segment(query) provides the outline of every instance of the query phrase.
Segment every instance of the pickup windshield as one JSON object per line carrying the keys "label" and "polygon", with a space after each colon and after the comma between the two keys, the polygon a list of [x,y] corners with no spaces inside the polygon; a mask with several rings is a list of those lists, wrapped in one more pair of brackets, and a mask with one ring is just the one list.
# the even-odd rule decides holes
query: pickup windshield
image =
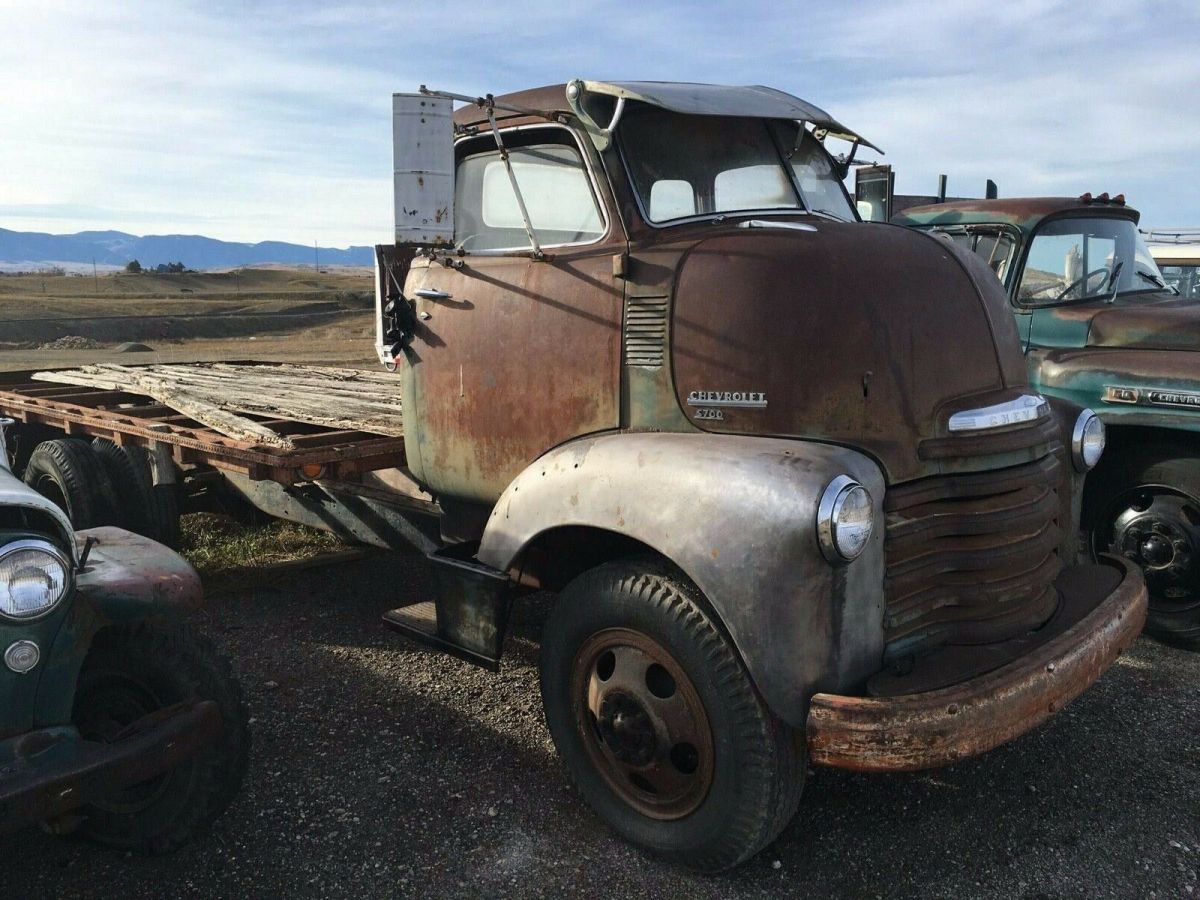
{"label": "pickup windshield", "polygon": [[1069,217],[1051,221],[1039,228],[1030,244],[1017,295],[1018,301],[1031,305],[1044,305],[1067,301],[1165,290],[1166,286],[1158,267],[1149,253],[1134,223],[1124,218],[1085,218]]}
{"label": "pickup windshield", "polygon": [[793,122],[737,117],[682,115],[655,108],[641,108],[626,115],[618,132],[635,189],[649,220],[658,224],[691,217],[755,211],[820,211],[850,222],[856,218],[830,157],[816,138]]}

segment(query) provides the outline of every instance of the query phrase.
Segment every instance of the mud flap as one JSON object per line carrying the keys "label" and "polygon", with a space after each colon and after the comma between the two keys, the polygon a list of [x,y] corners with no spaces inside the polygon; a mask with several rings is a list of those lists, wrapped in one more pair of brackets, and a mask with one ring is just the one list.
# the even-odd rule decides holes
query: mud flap
{"label": "mud flap", "polygon": [[459,544],[435,551],[427,556],[435,568],[437,599],[391,610],[382,616],[386,626],[412,639],[437,648],[494,672],[498,671],[512,598],[512,584],[507,574],[477,561],[474,557],[476,544]]}

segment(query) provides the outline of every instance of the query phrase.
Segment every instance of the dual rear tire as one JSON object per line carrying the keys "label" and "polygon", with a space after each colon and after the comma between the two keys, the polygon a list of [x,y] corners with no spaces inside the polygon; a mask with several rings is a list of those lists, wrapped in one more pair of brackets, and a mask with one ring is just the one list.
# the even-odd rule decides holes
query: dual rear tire
{"label": "dual rear tire", "polygon": [[42,442],[34,448],[24,468],[23,481],[64,510],[77,530],[106,525],[116,525],[173,547],[178,545],[180,508],[176,486],[171,484],[154,485],[152,477],[149,456],[143,448],[119,446],[109,440],[97,439],[92,443],[67,437]]}

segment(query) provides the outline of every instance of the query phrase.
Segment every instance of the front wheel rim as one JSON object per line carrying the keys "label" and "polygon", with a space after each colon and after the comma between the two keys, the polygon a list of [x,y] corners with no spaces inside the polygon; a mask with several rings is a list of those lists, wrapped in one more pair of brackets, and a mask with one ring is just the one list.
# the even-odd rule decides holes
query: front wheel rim
{"label": "front wheel rim", "polygon": [[1160,485],[1141,485],[1114,498],[1101,521],[1107,524],[1093,534],[1093,549],[1129,559],[1141,567],[1149,590],[1152,610],[1165,613],[1179,613],[1200,609],[1200,500],[1174,488]]}
{"label": "front wheel rim", "polygon": [[706,710],[690,678],[667,650],[645,634],[628,629],[606,629],[588,638],[580,647],[572,662],[571,685],[575,725],[592,765],[619,798],[642,815],[659,820],[676,820],[695,812],[711,790],[714,768],[714,743]]}

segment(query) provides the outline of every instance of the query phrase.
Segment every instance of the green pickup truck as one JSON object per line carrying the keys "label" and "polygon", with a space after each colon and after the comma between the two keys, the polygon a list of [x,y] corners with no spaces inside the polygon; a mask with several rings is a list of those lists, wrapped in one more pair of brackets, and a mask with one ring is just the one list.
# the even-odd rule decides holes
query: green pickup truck
{"label": "green pickup truck", "polygon": [[1060,397],[1096,410],[1109,432],[1104,460],[1087,476],[1082,525],[1093,552],[1118,554],[1141,564],[1151,593],[1148,633],[1200,650],[1200,414],[1200,358],[1190,354],[1200,352],[1200,300],[1168,284],[1138,230],[1139,215],[1122,198],[1082,197],[960,201],[910,208],[891,221],[939,235],[981,256],[1005,286],[1029,363],[1031,384],[1043,394]]}

